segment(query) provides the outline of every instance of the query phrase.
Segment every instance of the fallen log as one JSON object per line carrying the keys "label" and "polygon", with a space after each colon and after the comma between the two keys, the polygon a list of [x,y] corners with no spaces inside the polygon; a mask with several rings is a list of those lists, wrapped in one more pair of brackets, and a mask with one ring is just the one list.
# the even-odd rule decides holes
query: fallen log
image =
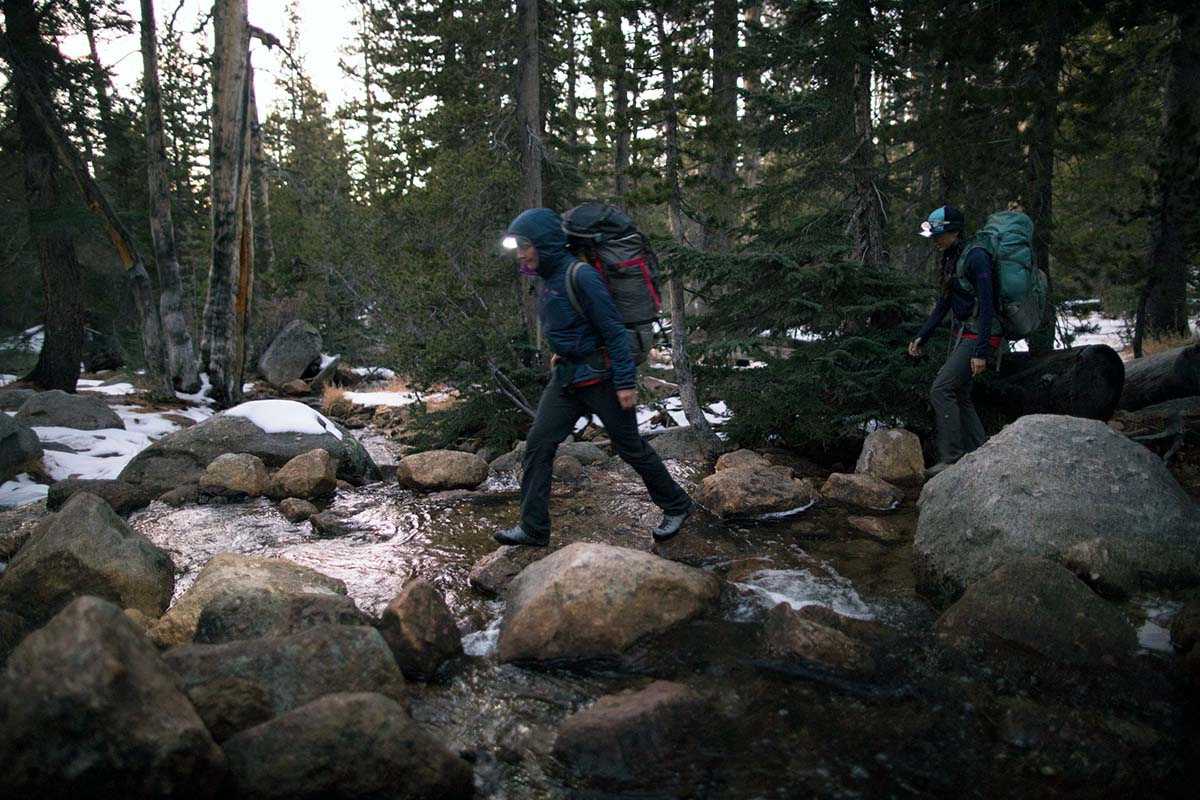
{"label": "fallen log", "polygon": [[1001,359],[1001,373],[993,374],[974,400],[981,409],[996,412],[1011,419],[1024,415],[1041,413],[1062,414],[1106,421],[1111,418],[1118,405],[1125,380],[1125,366],[1118,354],[1108,345],[1091,345],[1035,356],[1023,353],[1006,355]]}
{"label": "fallen log", "polygon": [[1200,342],[1188,345],[1130,361],[1126,365],[1126,380],[1119,407],[1123,410],[1135,410],[1174,399],[1200,395]]}

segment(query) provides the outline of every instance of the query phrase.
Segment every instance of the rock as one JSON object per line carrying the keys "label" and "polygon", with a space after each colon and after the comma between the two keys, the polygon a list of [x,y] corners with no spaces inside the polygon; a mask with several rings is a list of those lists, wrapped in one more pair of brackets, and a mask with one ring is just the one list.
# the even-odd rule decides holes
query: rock
{"label": "rock", "polygon": [[311,515],[308,520],[314,533],[320,537],[329,538],[350,535],[356,531],[349,521],[335,512],[326,511]]}
{"label": "rock", "polygon": [[1034,652],[1051,660],[1085,666],[1097,666],[1132,652],[1138,644],[1134,629],[1117,609],[1099,597],[1065,568],[1044,559],[1026,558],[1011,561],[969,586],[961,598],[937,620],[937,633],[955,642],[968,641],[1001,651]]}
{"label": "rock", "polygon": [[297,397],[306,396],[310,393],[310,386],[308,381],[298,378],[287,382],[281,387],[283,392],[288,395]]}
{"label": "rock", "polygon": [[444,662],[462,655],[461,638],[454,618],[439,592],[428,581],[418,579],[408,581],[397,596],[388,604],[381,617],[379,629],[405,676],[418,679],[432,677]]}
{"label": "rock", "polygon": [[514,546],[503,546],[480,559],[473,565],[469,575],[469,583],[475,589],[486,595],[499,595],[504,593],[513,579],[527,566],[548,555],[546,548],[541,548]]}
{"label": "rock", "polygon": [[336,490],[336,468],[330,455],[325,449],[315,449],[292,458],[277,471],[265,489],[268,496],[277,501],[290,497],[305,499],[310,498],[324,498],[332,496]]}
{"label": "rock", "polygon": [[22,617],[9,611],[0,610],[0,668],[3,667],[11,653],[23,639],[32,627],[29,622]]}
{"label": "rock", "polygon": [[7,481],[26,471],[32,463],[37,462],[43,456],[43,449],[37,436],[26,424],[0,411],[0,483]]}
{"label": "rock", "polygon": [[907,485],[920,485],[924,478],[924,462],[920,438],[915,433],[902,429],[875,430],[867,436],[855,469],[856,473],[871,475],[890,484]]}
{"label": "rock", "polygon": [[581,463],[573,457],[560,455],[555,458],[552,467],[552,474],[555,479],[569,483],[577,482],[583,477],[583,467]]}
{"label": "rock", "polygon": [[832,473],[819,491],[825,499],[844,504],[850,507],[881,511],[896,508],[903,499],[903,494],[899,489],[880,479],[868,474]]}
{"label": "rock", "polygon": [[684,685],[666,681],[656,681],[642,690],[601,697],[591,706],[568,717],[559,728],[553,750],[555,757],[595,787],[611,789],[626,788],[652,781],[659,790],[673,781],[694,785],[704,758],[700,755],[711,709],[702,697]]}
{"label": "rock", "polygon": [[1194,600],[1184,605],[1172,621],[1170,630],[1172,643],[1179,652],[1186,653],[1193,649],[1200,641],[1200,601]]}
{"label": "rock", "polygon": [[[139,486],[145,486],[160,494],[187,483],[198,483],[207,465],[224,453],[247,453],[260,458],[269,469],[278,469],[296,456],[318,448],[325,450],[336,464],[337,475],[355,485],[382,479],[378,469],[360,443],[346,430],[304,405],[291,400],[265,400],[249,402],[212,417],[194,426],[164,436],[136,455],[120,474],[121,479]],[[282,431],[267,432],[241,413],[249,413],[282,419],[303,420],[307,432]]]}
{"label": "rock", "polygon": [[22,404],[37,392],[34,389],[3,387],[0,390],[0,411],[18,411]]}
{"label": "rock", "polygon": [[35,393],[24,403],[15,417],[29,427],[64,427],[84,430],[125,429],[124,422],[105,402],[97,398],[70,394],[60,390],[50,390]]}
{"label": "rock", "polygon": [[314,570],[280,558],[266,558],[230,553],[221,553],[214,556],[201,570],[192,586],[175,602],[150,633],[150,638],[160,647],[169,647],[192,642],[199,617],[208,604],[223,593],[246,595],[261,591],[283,595],[328,594],[346,595],[346,587],[341,581],[326,576]]}
{"label": "rock", "polygon": [[322,343],[321,334],[315,328],[302,320],[293,320],[280,331],[266,348],[259,359],[258,369],[265,379],[277,388],[282,388],[290,381],[301,378],[312,364],[320,359]]}
{"label": "rock", "polygon": [[944,603],[954,600],[969,584],[1001,565],[1026,556],[1071,562],[1072,571],[1104,589],[1128,594],[1139,589],[1200,582],[1200,513],[1157,456],[1097,421],[1067,416],[1031,415],[1020,418],[955,465],[926,483],[919,501],[920,513],[914,547],[914,569],[920,591]]}
{"label": "rock", "polygon": [[200,497],[200,488],[198,483],[189,483],[163,493],[157,499],[167,505],[173,507],[178,507],[190,504],[198,504]]}
{"label": "rock", "polygon": [[806,479],[793,479],[773,469],[757,467],[738,467],[724,469],[705,478],[695,497],[703,507],[724,518],[752,516],[801,510],[813,504],[818,497],[812,482]]}
{"label": "rock", "polygon": [[[169,649],[163,655],[164,661],[178,677],[179,685],[188,695],[200,716],[207,720],[213,710],[234,717],[237,697],[256,698],[256,692],[247,690],[246,684],[258,687],[267,699],[272,715],[277,715],[326,695],[341,691],[367,691],[376,692],[406,703],[404,679],[379,631],[367,626],[320,625],[288,636],[230,641],[222,644],[189,644]],[[218,691],[219,686],[236,690],[236,698]],[[201,699],[211,699],[213,706],[202,705]]]}
{"label": "rock", "polygon": [[285,518],[294,523],[304,522],[314,515],[318,513],[318,509],[311,503],[303,499],[292,497],[288,497],[280,501],[279,507],[281,512]]}
{"label": "rock", "polygon": [[651,444],[663,460],[676,460],[698,464],[707,462],[707,458],[697,437],[690,427],[685,427],[669,430],[653,438]]}
{"label": "rock", "polygon": [[870,647],[825,620],[816,619],[792,608],[786,603],[779,603],[768,612],[765,630],[768,652],[776,658],[798,659],[827,667],[855,672],[871,672],[876,668]]}
{"label": "rock", "polygon": [[5,691],[0,692],[0,757],[0,791],[5,797],[200,798],[217,797],[224,772],[224,757],[155,650],[118,607],[92,596],[75,600],[43,628],[28,635],[8,660]]}
{"label": "rock", "polygon": [[723,454],[717,459],[714,469],[719,472],[726,469],[745,468],[750,467],[765,470],[771,466],[770,462],[763,456],[751,450],[745,449],[741,449]]}
{"label": "rock", "polygon": [[198,644],[217,644],[246,639],[283,637],[320,625],[370,625],[370,618],[359,610],[351,598],[341,594],[283,594],[260,590],[254,590],[247,592],[229,592],[219,595],[205,606],[198,619],[193,641]]}
{"label": "rock", "polygon": [[556,457],[572,457],[582,465],[587,466],[607,463],[610,459],[609,455],[597,445],[591,442],[563,442],[556,451]]}
{"label": "rock", "polygon": [[263,494],[269,475],[265,465],[257,456],[245,453],[222,454],[208,464],[200,481],[200,489],[207,494],[231,498],[246,497],[257,497]]}
{"label": "rock", "polygon": [[120,340],[117,336],[85,327],[82,358],[85,371],[93,373],[117,369],[125,365],[126,357]]}
{"label": "rock", "polygon": [[36,528],[37,524],[46,517],[47,510],[45,500],[26,504],[7,510],[0,510],[0,561],[8,562],[25,543]]}
{"label": "rock", "polygon": [[659,399],[670,397],[678,394],[679,390],[678,384],[651,376],[641,376],[639,382],[641,387],[652,396]]}
{"label": "rock", "polygon": [[52,511],[59,510],[72,497],[81,492],[92,494],[107,502],[114,512],[123,517],[127,516],[133,511],[149,504],[155,498],[142,489],[120,480],[110,479],[90,479],[69,478],[56,482],[50,486],[47,497],[47,508]]}
{"label": "rock", "polygon": [[395,701],[375,693],[339,693],[325,697],[229,738],[225,743],[233,797],[314,800],[318,798],[372,798],[376,800],[470,799],[474,793],[472,768],[422,730]]}
{"label": "rock", "polygon": [[902,541],[904,537],[902,533],[896,530],[886,518],[874,516],[851,516],[847,518],[847,522],[852,529],[883,542],[895,542]]}
{"label": "rock", "polygon": [[34,622],[46,621],[80,595],[93,595],[156,617],[162,614],[170,601],[174,585],[174,566],[168,554],[134,531],[101,498],[81,492],[71,498],[60,512],[50,514],[38,523],[28,540],[14,556],[0,577],[0,605]]}
{"label": "rock", "polygon": [[309,383],[309,391],[313,393],[320,393],[325,386],[332,383],[338,374],[342,361],[340,356],[334,356],[322,367],[314,378]]}
{"label": "rock", "polygon": [[617,656],[640,638],[665,631],[708,610],[720,596],[720,582],[711,574],[643,552],[600,544],[574,543],[526,567],[509,586],[505,613],[499,636],[498,653],[500,661]]}
{"label": "rock", "polygon": [[221,743],[237,733],[267,721],[275,716],[267,689],[258,683],[235,677],[226,677],[195,687],[189,692],[189,700],[197,711],[215,741]]}
{"label": "rock", "polygon": [[521,469],[525,446],[525,442],[521,441],[509,452],[496,458],[489,462],[489,469],[496,472],[506,472],[515,471]]}
{"label": "rock", "polygon": [[437,450],[408,455],[399,462],[396,473],[398,482],[404,487],[426,490],[474,489],[486,480],[488,475],[488,463],[475,454],[449,450]]}

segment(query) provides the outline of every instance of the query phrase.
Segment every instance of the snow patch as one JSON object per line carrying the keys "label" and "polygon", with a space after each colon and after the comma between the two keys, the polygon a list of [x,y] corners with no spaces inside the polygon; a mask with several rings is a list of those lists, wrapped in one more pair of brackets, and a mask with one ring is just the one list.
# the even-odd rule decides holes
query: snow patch
{"label": "snow patch", "polygon": [[204,405],[209,405],[215,402],[209,397],[212,387],[211,382],[207,373],[202,372],[199,376],[201,383],[200,389],[196,392],[190,394],[176,391],[175,394],[178,399],[195,404]]}
{"label": "snow patch", "polygon": [[[383,405],[394,407],[409,405],[416,402],[419,398],[415,393],[407,392],[358,392],[346,391],[344,397],[355,405],[367,407],[375,407]],[[431,400],[445,398],[445,394],[435,394],[424,399]]]}
{"label": "snow patch", "polygon": [[[138,390],[130,383],[124,382],[108,385],[103,385],[98,381],[89,381],[79,380],[77,384],[77,389],[84,392],[100,394],[111,396],[122,396],[126,395],[137,394]],[[84,385],[86,383],[95,385]]]}
{"label": "snow patch", "polygon": [[26,472],[18,475],[13,479],[0,485],[0,508],[17,506],[41,500],[47,497],[49,487],[44,484],[36,483]]}
{"label": "snow patch", "polygon": [[340,441],[343,437],[341,431],[326,417],[310,407],[296,401],[277,399],[246,402],[227,411],[225,415],[246,418],[266,433],[281,433],[290,432],[315,435],[332,434]]}
{"label": "snow patch", "polygon": [[0,374],[0,386],[4,386],[17,380],[19,376],[15,375],[5,374]]}
{"label": "snow patch", "polygon": [[322,354],[321,357],[319,369],[323,371],[327,366],[340,357],[340,355],[330,355]]}

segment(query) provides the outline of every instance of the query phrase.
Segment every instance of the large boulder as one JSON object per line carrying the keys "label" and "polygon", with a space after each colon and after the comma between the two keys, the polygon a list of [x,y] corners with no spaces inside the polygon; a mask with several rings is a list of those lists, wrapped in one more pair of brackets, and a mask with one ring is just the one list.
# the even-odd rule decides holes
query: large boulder
{"label": "large boulder", "polygon": [[0,483],[7,481],[27,470],[30,464],[40,459],[44,453],[37,435],[26,424],[11,417],[6,413],[0,412]]}
{"label": "large boulder", "polygon": [[690,427],[680,427],[668,430],[654,437],[650,443],[663,460],[676,460],[684,462],[699,464],[704,463],[708,460],[699,439]]}
{"label": "large boulder", "polygon": [[433,676],[441,665],[463,653],[461,638],[454,618],[441,595],[432,584],[422,579],[408,581],[397,596],[386,607],[381,617],[379,629],[406,677],[421,679]]}
{"label": "large boulder", "polygon": [[369,798],[376,800],[453,800],[473,797],[473,775],[470,766],[423,731],[395,701],[376,693],[343,693],[329,695],[234,736],[224,743],[233,797],[290,800]]}
{"label": "large boulder", "polygon": [[371,619],[358,609],[352,598],[346,595],[333,593],[284,594],[262,590],[242,593],[226,592],[217,596],[203,608],[196,625],[193,641],[198,644],[218,644],[238,640],[287,636],[320,625],[371,625]]}
{"label": "large boulder", "polygon": [[93,494],[107,502],[117,514],[123,517],[127,516],[133,511],[147,505],[154,499],[154,495],[137,486],[116,479],[90,479],[69,478],[55,482],[50,486],[46,501],[48,510],[55,511],[61,509],[71,497],[82,492]]}
{"label": "large boulder", "polygon": [[37,390],[25,388],[6,386],[0,388],[0,411],[18,411],[21,406],[27,400],[35,394]]}
{"label": "large boulder", "polygon": [[385,642],[376,630],[368,626],[322,625],[285,637],[240,640],[214,645],[194,644],[172,648],[163,654],[164,661],[178,677],[179,685],[188,695],[203,719],[229,719],[240,715],[231,713],[244,698],[256,707],[264,697],[272,715],[280,714],[328,694],[344,691],[367,691],[380,693],[406,703],[404,679]]}
{"label": "large boulder", "polygon": [[336,468],[328,452],[322,449],[315,449],[292,458],[272,476],[265,490],[268,496],[278,501],[288,498],[327,498],[335,493],[337,486]]}
{"label": "large boulder", "polygon": [[66,393],[61,390],[49,390],[34,394],[22,405],[15,417],[29,427],[63,427],[84,430],[125,429],[124,422],[106,403],[98,398]]}
{"label": "large boulder", "polygon": [[879,511],[895,509],[903,499],[903,493],[895,487],[885,481],[870,474],[860,473],[832,473],[821,488],[821,495],[827,500],[840,503],[851,507]]}
{"label": "large boulder", "polygon": [[16,553],[0,577],[0,606],[34,622],[47,620],[80,595],[94,595],[153,617],[161,615],[170,601],[174,586],[174,565],[169,555],[127,525],[106,502],[91,494],[82,493],[74,496],[59,512],[50,514],[40,521],[26,543]]}
{"label": "large boulder", "polygon": [[76,600],[45,626],[27,636],[8,660],[5,689],[0,694],[0,795],[11,798],[203,798],[217,796],[225,768],[222,753],[156,651],[118,607],[92,596]]}
{"label": "large boulder", "polygon": [[122,480],[152,489],[159,494],[185,484],[199,482],[207,466],[220,455],[228,453],[248,453],[261,459],[268,468],[277,469],[298,455],[319,448],[327,451],[336,465],[338,477],[356,485],[382,479],[379,470],[365,449],[348,431],[302,403],[279,399],[247,402],[186,429],[163,436],[134,457],[118,477]]}
{"label": "large boulder", "polygon": [[397,480],[402,486],[425,490],[474,489],[488,478],[488,463],[476,454],[449,450],[437,450],[408,455],[399,462],[396,471]]}
{"label": "large boulder", "polygon": [[753,467],[763,469],[767,469],[772,465],[765,457],[754,451],[747,449],[741,449],[725,453],[718,457],[714,467],[715,472],[730,469]]}
{"label": "large boulder", "polygon": [[201,570],[192,586],[178,599],[149,632],[150,638],[161,647],[168,647],[192,642],[199,618],[206,606],[221,595],[246,596],[263,592],[287,596],[346,594],[346,588],[342,581],[324,575],[310,568],[279,558],[267,558],[231,553],[221,553],[214,556]]}
{"label": "large boulder", "polygon": [[269,474],[263,461],[256,456],[245,453],[228,453],[219,456],[208,464],[200,480],[200,488],[207,494],[230,498],[247,497],[257,497],[263,494],[269,479]]}
{"label": "large boulder", "polygon": [[1036,653],[1051,660],[1096,667],[1131,653],[1138,646],[1135,631],[1119,610],[1098,596],[1067,569],[1044,559],[1026,558],[1007,563],[971,585],[959,600],[937,620],[938,633],[956,642],[972,642],[994,650]]}
{"label": "large boulder", "polygon": [[1033,415],[1021,418],[926,484],[919,499],[920,513],[914,547],[914,568],[921,591],[945,603],[954,600],[970,583],[1020,557],[1042,557],[1062,562],[1078,575],[1108,591],[1127,593],[1139,589],[1200,582],[1200,512],[1156,455],[1097,421],[1067,416]]}
{"label": "large boulder", "polygon": [[900,485],[919,485],[924,479],[924,462],[920,438],[915,433],[901,429],[874,430],[867,436],[855,468],[855,472],[868,474],[888,483]]}
{"label": "large boulder", "polygon": [[265,379],[277,388],[281,388],[290,381],[302,378],[311,365],[321,359],[322,338],[316,328],[302,320],[293,320],[278,333],[261,355],[258,364],[259,371]]}
{"label": "large boulder", "polygon": [[775,658],[810,662],[827,667],[855,672],[871,672],[875,667],[871,646],[825,620],[816,618],[805,609],[796,610],[786,603],[779,603],[769,611],[765,627],[765,635],[769,654]]}
{"label": "large boulder", "polygon": [[557,456],[566,456],[574,458],[581,464],[586,466],[607,463],[611,458],[598,446],[591,442],[582,441],[578,442],[563,442],[556,451]]}
{"label": "large boulder", "polygon": [[720,594],[720,581],[709,573],[636,550],[591,543],[574,543],[530,565],[510,584],[497,650],[501,661],[618,656],[637,640],[660,632],[698,616],[714,605]]}
{"label": "large boulder", "polygon": [[810,479],[794,479],[788,467],[739,466],[720,470],[704,479],[695,497],[702,506],[724,518],[731,518],[785,513],[804,509],[813,504],[819,497]]}

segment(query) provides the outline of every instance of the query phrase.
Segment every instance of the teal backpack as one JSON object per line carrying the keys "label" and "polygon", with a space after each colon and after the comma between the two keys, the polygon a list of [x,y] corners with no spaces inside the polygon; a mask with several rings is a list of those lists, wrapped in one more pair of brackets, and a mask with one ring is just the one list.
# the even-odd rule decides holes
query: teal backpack
{"label": "teal backpack", "polygon": [[985,224],[968,243],[957,261],[956,277],[960,286],[970,292],[974,291],[965,277],[966,256],[975,248],[983,247],[993,259],[993,295],[996,316],[1000,323],[1006,340],[1015,341],[1026,337],[1038,328],[1045,316],[1047,303],[1047,281],[1045,273],[1034,265],[1033,238],[1033,223],[1027,215],[1018,211],[1001,211],[990,215]]}

